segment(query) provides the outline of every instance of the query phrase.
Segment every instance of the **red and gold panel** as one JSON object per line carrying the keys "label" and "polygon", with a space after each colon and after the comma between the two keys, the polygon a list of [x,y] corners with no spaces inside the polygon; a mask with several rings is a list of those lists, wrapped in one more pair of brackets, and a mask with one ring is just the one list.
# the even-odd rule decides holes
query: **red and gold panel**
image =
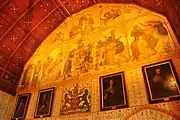
{"label": "red and gold panel", "polygon": [[48,34],[58,26],[65,18],[65,16],[60,12],[62,11],[58,11],[60,10],[56,8],[56,9],[53,10],[53,12],[48,14],[47,18],[45,18],[43,22],[41,22],[38,26],[33,32],[33,33],[38,40],[41,39],[39,40],[43,40],[47,37],[47,33]]}
{"label": "red and gold panel", "polygon": [[95,4],[96,3],[92,0],[62,0],[58,2],[62,7],[63,5],[63,7],[69,14],[70,15],[74,13],[76,13],[84,9],[85,8],[89,7]]}

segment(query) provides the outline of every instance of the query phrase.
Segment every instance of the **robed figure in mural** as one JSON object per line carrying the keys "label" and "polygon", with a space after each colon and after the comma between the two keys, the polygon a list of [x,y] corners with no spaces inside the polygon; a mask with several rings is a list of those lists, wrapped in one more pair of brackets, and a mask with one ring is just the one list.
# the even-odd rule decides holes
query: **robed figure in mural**
{"label": "robed figure in mural", "polygon": [[25,69],[24,73],[23,73],[21,78],[22,82],[21,80],[21,86],[19,87],[24,88],[25,88],[29,86],[32,82],[34,78],[35,74],[35,65],[33,64],[29,64],[31,65],[28,65],[27,69]]}

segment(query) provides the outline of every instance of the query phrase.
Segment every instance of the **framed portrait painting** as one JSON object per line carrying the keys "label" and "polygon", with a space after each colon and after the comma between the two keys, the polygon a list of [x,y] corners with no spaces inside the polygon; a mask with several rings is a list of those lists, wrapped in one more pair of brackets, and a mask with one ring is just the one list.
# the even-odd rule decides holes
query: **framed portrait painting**
{"label": "framed portrait painting", "polygon": [[126,107],[128,106],[127,102],[127,98],[126,89],[125,85],[124,72],[120,72],[118,73],[112,74],[104,76],[101,76],[100,79],[100,99],[101,103],[100,108],[101,106],[100,110],[102,111],[107,110],[119,109],[120,108]]}
{"label": "framed portrait painting", "polygon": [[172,60],[168,60],[164,61],[148,65],[142,67],[142,69],[144,77],[147,90],[149,101],[151,103],[166,101],[178,99],[180,98],[180,92],[179,81],[173,64]]}
{"label": "framed portrait painting", "polygon": [[35,116],[33,117],[38,118],[51,116],[52,107],[54,94],[54,88],[47,88],[49,89],[40,90],[38,94],[38,98],[35,111]]}
{"label": "framed portrait painting", "polygon": [[19,95],[17,96],[17,100],[14,111],[13,115],[12,120],[24,120],[25,119],[28,107],[31,94],[29,93],[21,95]]}

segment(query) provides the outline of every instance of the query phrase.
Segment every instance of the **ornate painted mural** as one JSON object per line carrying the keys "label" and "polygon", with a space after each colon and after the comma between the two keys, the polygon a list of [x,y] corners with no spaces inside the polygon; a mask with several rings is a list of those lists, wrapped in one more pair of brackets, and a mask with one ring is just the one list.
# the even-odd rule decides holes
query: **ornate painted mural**
{"label": "ornate painted mural", "polygon": [[34,88],[42,86],[45,86],[49,84],[63,82],[61,81],[75,79],[79,76],[95,74],[120,67],[131,65],[140,61],[156,58],[164,56],[171,55],[179,48],[177,41],[166,19],[162,16],[140,7],[135,5],[124,4],[99,4],[73,15],[67,19],[43,42],[35,53],[27,63],[24,69],[19,87],[21,89]]}

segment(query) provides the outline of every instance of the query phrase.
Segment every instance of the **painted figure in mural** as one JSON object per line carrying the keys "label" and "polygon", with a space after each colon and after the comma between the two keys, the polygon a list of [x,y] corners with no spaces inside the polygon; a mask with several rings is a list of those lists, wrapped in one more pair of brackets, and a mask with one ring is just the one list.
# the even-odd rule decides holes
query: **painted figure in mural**
{"label": "painted figure in mural", "polygon": [[82,101],[83,102],[82,106],[84,109],[85,105],[87,108],[86,112],[87,112],[90,110],[90,106],[88,100],[88,95],[89,93],[87,89],[85,89],[83,94],[81,94],[83,95],[78,97],[81,99],[79,102],[80,105]]}
{"label": "painted figure in mural", "polygon": [[110,65],[114,64],[115,60],[114,59],[115,51],[116,41],[115,36],[115,32],[113,29],[111,32],[111,36],[107,37],[105,37],[106,39],[104,42],[104,49],[103,54],[102,65]]}
{"label": "painted figure in mural", "polygon": [[145,24],[146,27],[150,27],[149,28],[152,32],[150,33],[154,39],[149,41],[149,42],[147,43],[151,45],[150,41],[155,41],[156,39],[156,42],[154,46],[153,47],[156,51],[156,52],[160,54],[168,52],[172,49],[174,48],[174,44],[171,43],[168,36],[168,32],[165,27],[164,27],[162,22],[158,21],[147,21]]}
{"label": "painted figure in mural", "polygon": [[83,16],[79,18],[79,20],[78,25],[72,28],[70,32],[70,38],[74,38],[75,37],[79,34],[80,35],[84,35],[86,33],[90,32],[94,29],[93,24],[94,26],[94,20],[91,14],[84,14]]}
{"label": "painted figure in mural", "polygon": [[56,35],[56,37],[53,41],[53,43],[60,42],[58,43],[63,42],[64,34],[60,32],[59,31]]}
{"label": "painted figure in mural", "polygon": [[71,76],[72,62],[72,61],[74,54],[74,49],[70,51],[69,51],[67,59],[64,66],[63,75],[63,79],[67,79],[66,78]]}
{"label": "painted figure in mural", "polygon": [[75,50],[73,58],[73,68],[76,76],[77,76],[82,73],[83,73],[83,63],[85,56],[85,46],[82,40],[79,40],[77,44],[77,48]]}
{"label": "painted figure in mural", "polygon": [[120,10],[112,9],[111,10],[111,11],[104,13],[103,17],[100,18],[101,23],[102,23],[106,25],[108,21],[112,19],[113,20],[121,15]]}
{"label": "painted figure in mural", "polygon": [[139,24],[134,27],[130,35],[134,37],[134,41],[131,43],[132,57],[133,60],[136,60],[140,58],[147,58],[157,54],[162,55],[160,54],[166,53],[172,49],[173,47],[174,49],[174,44],[170,42],[168,35],[168,33],[166,29],[163,25],[162,22],[158,21],[148,21],[143,24]]}
{"label": "painted figure in mural", "polygon": [[117,87],[119,86],[116,86],[116,84],[114,80],[110,79],[109,82],[109,87],[108,88],[104,90],[104,105],[107,106],[111,106],[118,105],[123,103],[123,99],[121,98],[123,98],[121,92],[117,90],[119,90]]}
{"label": "painted figure in mural", "polygon": [[55,75],[53,76],[54,78],[54,80],[58,80],[61,76],[62,73],[61,72],[62,66],[62,62],[63,52],[60,52],[57,56],[55,63],[54,72],[55,70]]}
{"label": "painted figure in mural", "polygon": [[171,82],[169,82],[170,80],[170,75],[168,74],[163,74],[162,75],[161,70],[160,68],[156,68],[155,71],[155,75],[152,79],[151,85],[152,95],[154,99],[156,99],[160,97],[166,97],[179,94],[177,87],[174,85],[171,89]]}
{"label": "painted figure in mural", "polygon": [[32,82],[31,87],[35,88],[37,83],[40,82],[41,78],[42,79],[44,72],[43,74],[44,70],[41,60],[39,60],[36,65],[35,68],[35,74]]}
{"label": "painted figure in mural", "polygon": [[46,69],[45,74],[46,80],[50,79],[52,76],[51,76],[54,71],[55,73],[54,69],[55,70],[54,68],[56,67],[56,62],[53,57],[49,56],[50,60],[48,62],[49,64]]}
{"label": "painted figure in mural", "polygon": [[86,14],[88,13],[84,14],[84,19],[85,17],[84,22],[84,27],[82,28],[85,34],[93,31],[94,29],[93,24],[94,26],[94,20],[91,14]]}
{"label": "painted figure in mural", "polygon": [[171,46],[173,46],[172,44],[170,47],[169,45],[170,43],[169,42],[168,33],[166,29],[161,22],[157,21],[148,21],[143,24],[139,24],[134,27],[130,35],[134,37],[134,41],[131,44],[132,56],[134,57],[131,59],[136,60],[140,58],[146,58],[154,55],[158,53],[161,54],[168,51],[168,49],[171,49]]}
{"label": "painted figure in mural", "polygon": [[120,65],[124,62],[128,62],[129,60],[128,56],[127,55],[127,48],[125,48],[125,46],[121,39],[121,37],[120,37],[116,39],[115,42],[115,63],[119,65]]}
{"label": "painted figure in mural", "polygon": [[88,72],[91,68],[92,70],[93,64],[93,58],[91,52],[92,54],[92,50],[93,48],[91,43],[89,43],[85,48],[85,53],[83,63],[82,61],[83,72]]}
{"label": "painted figure in mural", "polygon": [[77,25],[71,29],[70,34],[70,38],[74,38],[79,34],[83,34],[82,27],[83,23],[81,21],[80,23],[81,19],[80,19],[78,25]]}
{"label": "painted figure in mural", "polygon": [[138,60],[139,58],[140,53],[139,50],[138,46],[139,38],[142,33],[142,30],[137,26],[136,25],[133,29],[132,33],[131,31],[131,36],[135,38],[134,39],[132,43],[131,44],[132,58],[132,60]]}
{"label": "painted figure in mural", "polygon": [[122,41],[121,42],[121,37],[117,38],[115,38],[115,32],[113,29],[111,32],[111,36],[105,38],[107,39],[104,42],[104,46],[102,60],[102,65],[112,65],[118,62],[127,61],[128,61],[128,59],[123,53],[123,52],[125,49],[125,47]]}
{"label": "painted figure in mural", "polygon": [[138,40],[138,44],[139,54],[140,52],[139,58],[146,58],[156,54],[155,50],[153,48],[149,47],[149,45],[147,41],[149,36],[143,32],[140,37],[139,42]]}
{"label": "painted figure in mural", "polygon": [[43,65],[44,67],[44,74],[42,79],[43,81],[42,82],[48,79],[49,75],[49,73],[50,69],[49,69],[51,64],[53,60],[54,59],[50,56],[48,56],[45,60]]}
{"label": "painted figure in mural", "polygon": [[94,67],[95,70],[99,70],[99,69],[102,64],[103,48],[103,44],[102,40],[99,40],[95,48],[94,62],[95,69]]}
{"label": "painted figure in mural", "polygon": [[33,80],[34,79],[35,71],[35,65],[33,64],[29,64],[22,77],[21,88],[25,88],[29,86]]}

